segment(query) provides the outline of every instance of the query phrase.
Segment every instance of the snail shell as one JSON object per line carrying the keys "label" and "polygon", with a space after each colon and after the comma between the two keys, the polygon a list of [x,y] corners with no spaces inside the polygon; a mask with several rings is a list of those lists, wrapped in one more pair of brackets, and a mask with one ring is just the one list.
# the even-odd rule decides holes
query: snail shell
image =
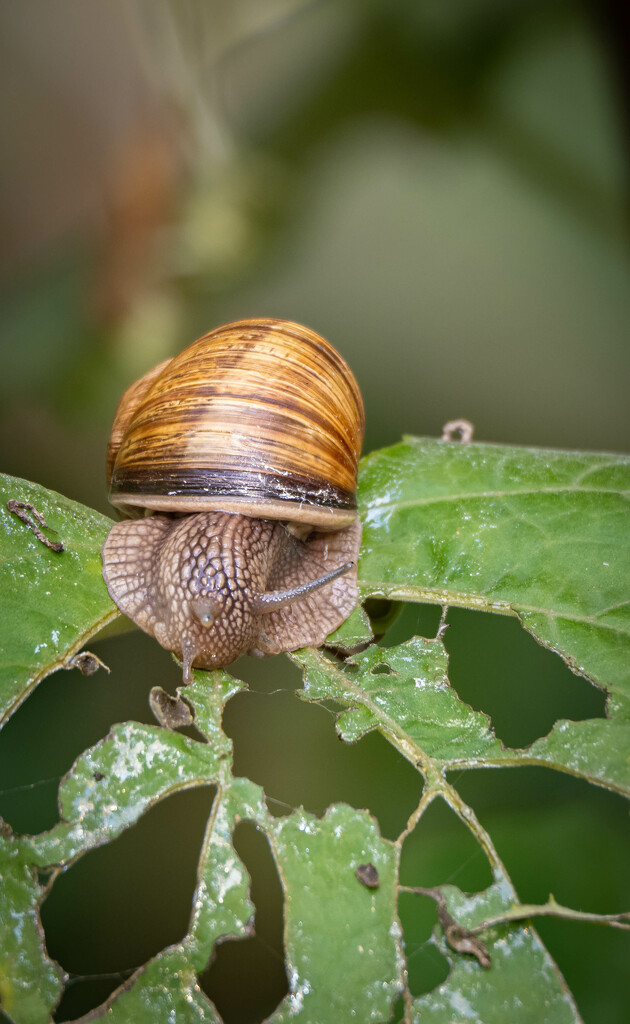
{"label": "snail shell", "polygon": [[108,456],[110,468],[110,501],[122,510],[151,509],[164,511],[221,510],[305,523],[322,528],[338,528],[356,519],[356,475],[364,428],[363,402],[355,379],[345,361],[327,341],[306,327],[286,321],[263,319],[230,323],[203,336],[174,358],[157,366],[125,393],[117,411]]}
{"label": "snail shell", "polygon": [[346,618],[357,602],[356,567],[361,531],[356,509],[356,477],[364,429],[363,405],[358,386],[347,364],[330,344],[310,329],[287,321],[260,319],[232,323],[206,334],[176,356],[154,368],[125,392],[117,411],[108,451],[110,499],[123,515],[148,518],[118,523],[110,532],[103,550],[104,575],[111,597],[125,614],[183,659],[186,682],[193,666],[210,668],[228,664],[241,653],[269,654],[320,643]]}

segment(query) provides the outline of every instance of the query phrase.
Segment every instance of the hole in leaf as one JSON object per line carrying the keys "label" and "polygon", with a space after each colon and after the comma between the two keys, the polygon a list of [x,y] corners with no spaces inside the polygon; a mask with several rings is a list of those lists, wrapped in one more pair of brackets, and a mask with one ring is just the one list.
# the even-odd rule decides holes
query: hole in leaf
{"label": "hole in leaf", "polygon": [[248,777],[263,786],[271,813],[280,817],[299,805],[320,816],[331,803],[344,801],[355,807],[368,808],[378,819],[381,832],[386,838],[395,838],[405,826],[409,816],[419,799],[422,782],[418,772],[406,761],[377,732],[370,733],[355,744],[345,744],[337,736],[334,726],[337,711],[299,701],[292,692],[263,693],[239,693],[228,702],[223,717],[224,729],[234,742],[234,774]]}
{"label": "hole in leaf", "polygon": [[[597,927],[593,935],[594,926],[588,923],[562,920],[551,918],[537,918],[536,925],[542,940],[551,953],[577,1002],[584,1021],[596,1024],[626,1024],[628,1008],[628,964],[630,960],[630,932],[604,927]],[[588,955],[592,949],[594,955]]]}
{"label": "hole in leaf", "polygon": [[439,627],[442,611],[440,606],[408,602],[403,605],[402,610],[387,631],[381,643],[385,646],[394,646],[405,642],[413,636],[421,636],[431,639],[435,637]]}
{"label": "hole in leaf", "polygon": [[394,1005],[391,1022],[391,1024],[399,1024],[403,1021],[404,1015],[404,1000],[401,995]]}
{"label": "hole in leaf", "polygon": [[[436,799],[425,811],[412,834],[405,839],[401,855],[400,881],[402,885],[429,887],[452,884],[466,892],[482,891],[492,883],[492,875],[489,863],[482,849],[468,829],[442,800]],[[423,895],[403,892],[399,898],[399,914],[402,926],[410,990],[413,996],[419,996],[434,989],[447,978],[451,966],[433,942],[432,933],[437,921],[437,907],[435,901]]]}
{"label": "hole in leaf", "polygon": [[404,841],[401,856],[400,881],[402,885],[429,887],[452,884],[467,892],[481,891],[492,883],[492,875],[488,861],[482,849],[470,831],[441,799],[435,799],[429,806],[412,832]]}
{"label": "hole in leaf", "polygon": [[403,611],[405,607],[404,602],[393,601],[385,599],[369,598],[364,604],[364,609],[369,617],[373,633],[376,638],[381,637],[387,630],[391,628]]}
{"label": "hole in leaf", "polygon": [[279,877],[266,836],[250,822],[240,822],[233,832],[234,847],[246,866],[251,882],[251,898],[255,905],[255,935],[241,939],[230,939],[218,945],[213,962],[200,978],[200,984],[217,1008],[225,1024],[255,1024],[266,1019],[288,992],[288,985],[285,968],[283,940],[283,895]]}
{"label": "hole in leaf", "polygon": [[73,1019],[98,1005],[129,976],[129,969],[141,965],[166,946],[180,940],[188,929],[198,856],[215,792],[214,787],[204,787],[174,794],[151,809],[133,826],[110,844],[87,853],[64,874],[58,877],[41,908],[48,952],[73,976],[55,1015],[56,1022]]}
{"label": "hole in leaf", "polygon": [[403,941],[408,973],[408,983],[411,994],[416,997],[432,990],[442,983],[449,974],[450,966],[432,941],[432,932],[437,922],[437,909],[435,901],[425,896],[401,892],[399,900],[399,914],[403,930]]}
{"label": "hole in leaf", "polygon": [[460,609],[450,609],[448,615],[449,627],[443,638],[449,655],[449,678],[460,698],[474,708],[490,715],[495,732],[508,747],[522,747],[547,734],[558,719],[581,720],[605,715],[605,694],[585,679],[572,673],[557,654],[541,646],[522,627],[516,619]]}
{"label": "hole in leaf", "polygon": [[504,770],[476,770],[460,774],[456,781],[458,791],[482,819],[492,838],[521,899],[527,902],[544,902],[551,891],[559,902],[586,910],[612,913],[630,906],[630,874],[627,869],[628,807],[625,798],[571,776],[542,767],[527,767]]}
{"label": "hole in leaf", "polygon": [[[630,907],[630,874],[628,870],[628,803],[623,797],[568,775],[549,769],[530,766],[505,770],[476,770],[460,774],[456,785],[463,798],[474,808],[490,833],[522,902],[545,903],[550,892],[564,905],[598,913],[615,913]],[[584,923],[537,917],[535,925],[576,998],[585,1021],[622,1023],[627,1019],[628,964],[630,956],[630,932]]]}
{"label": "hole in leaf", "polygon": [[372,668],[370,674],[375,675],[394,675],[393,671],[390,666],[383,664],[375,666],[376,667]]}
{"label": "hole in leaf", "polygon": [[[58,822],[57,791],[61,778],[78,755],[105,735],[114,722],[130,720],[156,724],[148,705],[148,679],[167,688],[181,681],[181,675],[167,653],[150,637],[138,631],[119,638],[100,642],[94,645],[96,652],[112,668],[109,676],[102,672],[86,679],[78,670],[54,673],[41,683],[3,728],[0,749],[0,778],[3,782],[0,798],[0,814],[18,834],[42,832]],[[3,780],[10,780],[10,787]]]}
{"label": "hole in leaf", "polygon": [[52,1018],[55,1022],[68,1021],[74,1021],[77,1016],[89,1011],[105,1002],[114,990],[124,984],[132,971],[104,973],[98,976],[70,976],[60,1002]]}
{"label": "hole in leaf", "polygon": [[242,657],[234,664],[230,666],[230,673],[245,682],[251,691],[259,693],[273,694],[278,692],[293,693],[302,686],[302,674],[299,668],[284,656],[277,656],[260,659],[249,657]]}

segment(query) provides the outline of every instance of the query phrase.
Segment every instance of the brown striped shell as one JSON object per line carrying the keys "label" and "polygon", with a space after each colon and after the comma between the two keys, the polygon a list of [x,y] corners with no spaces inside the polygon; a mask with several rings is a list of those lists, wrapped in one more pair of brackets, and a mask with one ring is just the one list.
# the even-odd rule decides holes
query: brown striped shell
{"label": "brown striped shell", "polygon": [[271,319],[251,319],[228,324],[206,334],[170,360],[153,369],[127,390],[118,408],[108,451],[109,500],[127,515],[139,515],[145,509],[168,512],[223,511],[307,524],[320,529],[338,529],[356,520],[356,474],[364,430],[364,409],[356,379],[338,352],[318,334],[296,323]]}

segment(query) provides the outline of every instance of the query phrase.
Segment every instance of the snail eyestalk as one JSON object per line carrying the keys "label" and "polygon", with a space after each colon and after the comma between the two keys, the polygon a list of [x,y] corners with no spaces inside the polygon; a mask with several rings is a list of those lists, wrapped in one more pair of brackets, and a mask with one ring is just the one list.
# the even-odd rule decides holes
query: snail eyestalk
{"label": "snail eyestalk", "polygon": [[259,594],[254,598],[254,607],[257,612],[265,613],[281,609],[332,582],[341,576],[351,571],[355,567],[355,562],[347,562],[335,570],[319,578],[285,591],[276,591]]}

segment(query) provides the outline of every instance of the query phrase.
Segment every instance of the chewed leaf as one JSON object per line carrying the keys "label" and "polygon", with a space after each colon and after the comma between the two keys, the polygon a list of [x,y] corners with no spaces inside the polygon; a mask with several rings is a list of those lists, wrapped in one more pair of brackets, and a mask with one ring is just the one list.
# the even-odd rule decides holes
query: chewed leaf
{"label": "chewed leaf", "polygon": [[350,650],[370,642],[372,638],[372,631],[369,619],[362,607],[357,607],[345,622],[327,638],[326,645],[343,650]]}
{"label": "chewed leaf", "polygon": [[[382,648],[375,646],[349,659],[347,663],[360,667],[355,683],[367,695],[372,712],[374,728],[381,714],[395,721],[418,747],[432,758],[447,763],[460,759],[480,759],[501,753],[501,744],[492,733],[487,715],[474,711],[460,700],[448,682],[447,671],[448,665],[446,652],[441,641],[414,637],[410,641],[395,648]],[[361,713],[352,710],[338,717],[339,734],[348,741],[358,739],[364,730]]]}
{"label": "chewed leaf", "polygon": [[0,1005],[12,1020],[44,1024],[50,1020],[50,1016],[61,995],[64,980],[63,971],[47,956],[39,913],[39,906],[44,891],[37,881],[28,848],[20,839],[8,835],[0,837],[0,876],[2,880],[0,903]]}
{"label": "chewed leaf", "polygon": [[[414,638],[396,647],[374,645],[366,613],[358,609],[323,650],[305,650],[291,656],[306,672],[302,698],[337,705],[336,732],[349,743],[376,729],[424,778],[423,796],[396,841],[385,840],[370,812],[335,803],[319,818],[299,808],[280,818],[271,815],[259,784],[233,775],[232,742],[222,729],[225,705],[244,685],[224,672],[200,672],[173,697],[153,687],[160,726],[123,722],[77,759],[59,785],[60,823],[38,835],[17,837],[0,828],[0,858],[4,884],[0,890],[0,993],[4,1009],[17,1024],[46,1024],[57,1004],[65,976],[47,955],[38,912],[45,892],[36,870],[48,872],[47,886],[89,850],[113,840],[158,802],[182,788],[211,786],[213,802],[200,851],[189,923],[179,940],[143,965],[100,1006],[81,1019],[134,1024],[170,1018],[189,1024],[219,1024],[220,1016],[198,983],[221,943],[253,936],[257,919],[248,872],[232,838],[239,822],[249,821],[266,837],[282,889],[283,951],[288,993],[268,1018],[269,1023],[390,1020],[396,1000],[404,993],[406,1020],[450,1024],[475,1020],[490,1024],[579,1024],[579,1014],[552,960],[531,926],[504,922],[473,934],[480,921],[516,910],[517,898],[491,838],[454,786],[461,768],[546,765],[630,795],[630,764],[627,757],[630,714],[627,527],[628,461],[616,456],[596,456],[411,440],[365,460],[361,501],[366,524],[360,575],[365,596],[455,604],[518,616],[540,641],[560,652],[568,665],[608,690],[607,718],[556,723],[549,734],[522,751],[504,747],[487,716],[463,702],[448,680],[448,659],[441,639]],[[64,551],[54,551],[3,506],[0,575],[8,654],[0,665],[0,703],[7,717],[42,677],[69,661],[88,636],[116,615],[101,578],[100,548],[110,522],[34,485],[5,478],[8,496],[29,503],[62,538]],[[428,996],[411,997],[397,907],[402,846],[434,799],[443,799],[471,832],[488,859],[495,885],[470,898],[448,885],[439,892],[436,943],[452,965],[448,980]],[[397,608],[376,601],[367,609],[377,636],[383,636]]]}
{"label": "chewed leaf", "polygon": [[[440,933],[437,940],[441,952],[452,963],[448,979],[434,991],[414,1000],[412,1024],[468,1024],[472,1021],[496,1024],[581,1024],[581,1017],[570,993],[554,962],[541,942],[534,928],[528,925],[504,925],[482,933],[481,937],[490,954],[491,966],[484,971],[472,957],[455,957]],[[468,897],[452,886],[444,887],[449,911],[458,923],[469,928],[509,907],[512,899],[508,886],[499,884],[473,897]]]}
{"label": "chewed leaf", "polygon": [[564,720],[557,721],[549,734],[533,743],[526,753],[533,761],[563,770],[630,796],[630,760],[628,753],[630,742],[630,721],[620,714],[615,714],[610,718],[585,720],[576,722]]}
{"label": "chewed leaf", "polygon": [[618,712],[610,718],[557,722],[550,734],[522,750],[505,747],[494,734],[488,716],[471,708],[460,699],[447,678],[447,655],[441,640],[415,637],[396,647],[373,646],[341,663],[335,663],[317,651],[303,651],[291,656],[305,670],[305,686],[301,696],[308,700],[332,700],[345,709],[337,719],[337,732],[346,742],[354,742],[372,730],[379,730],[411,763],[420,764],[428,758],[441,768],[455,769],[533,764],[549,765],[630,796],[630,765],[628,758],[630,727],[626,718]]}
{"label": "chewed leaf", "polygon": [[81,1019],[82,1022],[105,1020],[119,1024],[153,1024],[157,1021],[176,1021],[180,1024],[221,1024],[220,1018],[211,1003],[198,984],[195,972],[191,967],[186,950],[182,947],[173,947],[160,954],[139,970],[103,1004]]}
{"label": "chewed leaf", "polygon": [[[108,594],[102,576],[100,549],[112,522],[104,516],[56,493],[24,480],[0,474],[0,617],[2,636],[0,660],[0,726],[16,710],[41,679],[66,663],[100,629],[119,615]],[[56,552],[45,546],[24,523],[6,508],[11,499],[32,504],[45,519],[50,536],[63,541],[63,552]]]}
{"label": "chewed leaf", "polygon": [[561,654],[570,667],[627,700],[630,696],[630,506],[630,458],[622,455],[582,453],[481,444],[463,444],[413,438],[373,454],[362,461],[359,496],[364,528],[359,574],[362,593],[454,605],[517,615],[540,642]]}
{"label": "chewed leaf", "polygon": [[210,674],[197,672],[196,676],[207,676],[209,681],[200,686],[199,679],[184,691],[195,712],[197,726],[213,742],[202,742],[168,729],[132,722],[114,726],[109,735],[79,757],[61,783],[59,790],[60,823],[47,832],[30,839],[33,855],[41,868],[70,861],[87,850],[110,841],[132,824],[155,803],[172,793],[192,786],[219,784],[230,761],[231,743],[219,729],[222,710],[226,702],[243,685],[221,672]]}
{"label": "chewed leaf", "polygon": [[[368,814],[340,804],[330,807],[322,820],[298,810],[275,824],[270,835],[285,895],[286,949],[290,992],[270,1019],[270,1023],[359,1020],[367,1022],[388,1020],[394,1000],[402,987],[400,933],[397,915],[397,856],[394,846],[381,838],[376,824]],[[378,873],[379,887],[365,887],[356,876],[358,866],[370,862]]]}

